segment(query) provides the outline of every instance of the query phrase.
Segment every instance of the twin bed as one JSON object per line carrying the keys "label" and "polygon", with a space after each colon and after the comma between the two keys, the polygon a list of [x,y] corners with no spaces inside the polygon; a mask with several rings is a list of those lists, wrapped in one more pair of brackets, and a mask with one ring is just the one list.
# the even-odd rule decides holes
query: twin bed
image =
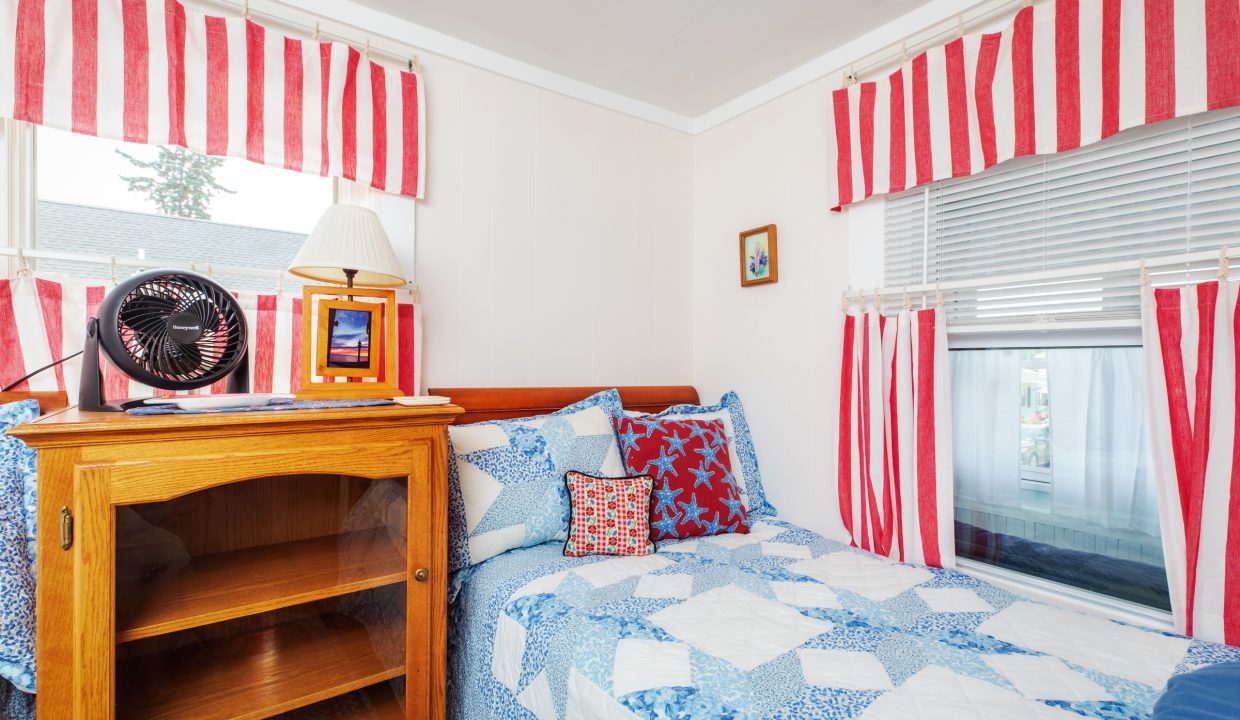
{"label": "twin bed", "polygon": [[[465,719],[624,720],[639,718],[771,718],[1013,720],[1096,718],[1111,720],[1148,718],[1169,677],[1213,663],[1240,661],[1239,649],[1113,622],[1025,599],[958,572],[897,563],[842,545],[773,516],[758,517],[749,532],[658,543],[657,554],[643,557],[564,557],[562,540],[509,550],[455,573],[450,587],[448,717]],[[598,388],[477,390],[435,389],[466,409],[462,423],[544,414],[583,399]],[[649,412],[699,400],[692,387],[620,388],[626,410]],[[830,468],[821,471],[824,488],[830,482]]]}
{"label": "twin bed", "polygon": [[[1240,660],[1240,650],[1110,621],[1025,599],[958,572],[896,563],[843,545],[776,518],[759,519],[750,532],[660,543],[654,556],[565,558],[558,541],[504,552],[454,576],[449,613],[449,717],[620,720],[634,718],[739,718],[990,719],[1148,718],[1169,677],[1204,665]],[[468,410],[461,423],[534,415],[580,400],[596,388],[541,390],[437,390]],[[650,412],[677,403],[696,402],[696,392],[685,388],[619,388],[626,408]]]}

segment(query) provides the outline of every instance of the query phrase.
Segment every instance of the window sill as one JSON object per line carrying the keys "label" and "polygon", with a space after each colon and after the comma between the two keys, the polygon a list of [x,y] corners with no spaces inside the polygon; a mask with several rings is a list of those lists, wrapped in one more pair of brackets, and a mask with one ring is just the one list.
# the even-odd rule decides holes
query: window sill
{"label": "window sill", "polygon": [[975,561],[961,558],[957,560],[957,570],[1024,597],[1097,616],[1165,632],[1175,632],[1173,620],[1170,613],[1123,600],[1102,595],[1066,585],[1049,581]]}

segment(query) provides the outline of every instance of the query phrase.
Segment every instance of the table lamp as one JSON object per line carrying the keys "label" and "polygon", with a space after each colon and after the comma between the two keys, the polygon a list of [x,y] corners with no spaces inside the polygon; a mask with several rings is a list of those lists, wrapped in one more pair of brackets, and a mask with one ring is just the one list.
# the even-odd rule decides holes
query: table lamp
{"label": "table lamp", "polygon": [[400,287],[406,284],[401,268],[378,216],[373,210],[355,205],[335,204],[326,210],[307,238],[289,268],[291,274],[314,281],[345,285],[351,288],[355,286],[389,288]]}
{"label": "table lamp", "polygon": [[406,279],[376,212],[355,205],[335,204],[326,210],[305,241],[288,270],[298,277],[335,285],[331,287],[307,285],[303,288],[302,321],[302,383],[298,396],[309,399],[342,399],[387,398],[402,394],[396,384],[396,309],[394,288],[405,286]]}

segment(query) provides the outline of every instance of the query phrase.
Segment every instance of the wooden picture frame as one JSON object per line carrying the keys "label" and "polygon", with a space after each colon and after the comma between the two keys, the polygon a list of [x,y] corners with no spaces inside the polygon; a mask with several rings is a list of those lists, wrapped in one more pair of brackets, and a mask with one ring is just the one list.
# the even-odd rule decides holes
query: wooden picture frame
{"label": "wooden picture frame", "polygon": [[776,224],[771,224],[740,232],[739,240],[740,283],[742,287],[778,282],[778,260]]}
{"label": "wooden picture frame", "polygon": [[[394,290],[333,286],[305,286],[303,290],[302,321],[302,386],[297,394],[300,399],[360,399],[391,398],[404,394],[396,385],[396,304]],[[346,336],[340,334],[342,327],[347,327],[350,340],[363,340],[353,361],[339,356],[348,349],[338,341],[333,357],[333,337],[340,341]],[[369,318],[357,317],[364,312]]]}

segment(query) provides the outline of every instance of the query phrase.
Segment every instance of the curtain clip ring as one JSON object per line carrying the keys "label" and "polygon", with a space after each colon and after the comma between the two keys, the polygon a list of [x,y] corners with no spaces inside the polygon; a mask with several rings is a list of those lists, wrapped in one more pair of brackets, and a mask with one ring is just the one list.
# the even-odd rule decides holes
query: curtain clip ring
{"label": "curtain clip ring", "polygon": [[276,280],[276,292],[277,296],[282,295],[283,293],[283,280],[284,274],[282,271],[277,273]]}
{"label": "curtain clip ring", "polygon": [[911,308],[911,302],[909,294],[906,286],[903,290],[902,295],[902,309],[905,311],[909,311]]}
{"label": "curtain clip ring", "polygon": [[935,307],[941,309],[943,302],[943,296],[940,284],[939,282],[935,282]]}
{"label": "curtain clip ring", "polygon": [[1221,282],[1227,280],[1229,276],[1229,248],[1223,247],[1219,249],[1218,270],[1218,278]]}
{"label": "curtain clip ring", "polygon": [[1150,272],[1146,262],[1145,258],[1141,258],[1139,263],[1140,283],[1143,287],[1148,287],[1152,284],[1152,280]]}
{"label": "curtain clip ring", "polygon": [[250,7],[249,0],[243,0],[243,18],[249,21],[250,17]]}
{"label": "curtain clip ring", "polygon": [[116,269],[116,258],[114,255],[109,257],[109,276],[112,286],[118,285],[118,281]]}
{"label": "curtain clip ring", "polygon": [[206,266],[206,276],[213,279],[213,270],[212,266],[209,262]]}
{"label": "curtain clip ring", "polygon": [[841,305],[842,311],[846,314],[848,313],[850,305],[850,297],[851,285],[842,292],[841,301]]}
{"label": "curtain clip ring", "polygon": [[25,254],[23,246],[19,244],[16,249],[16,257],[18,264],[18,269],[17,271],[19,276],[26,277],[32,275],[28,259]]}
{"label": "curtain clip ring", "polygon": [[314,28],[314,32],[312,38],[316,42],[320,42],[321,34],[320,26],[320,22],[316,20]]}

